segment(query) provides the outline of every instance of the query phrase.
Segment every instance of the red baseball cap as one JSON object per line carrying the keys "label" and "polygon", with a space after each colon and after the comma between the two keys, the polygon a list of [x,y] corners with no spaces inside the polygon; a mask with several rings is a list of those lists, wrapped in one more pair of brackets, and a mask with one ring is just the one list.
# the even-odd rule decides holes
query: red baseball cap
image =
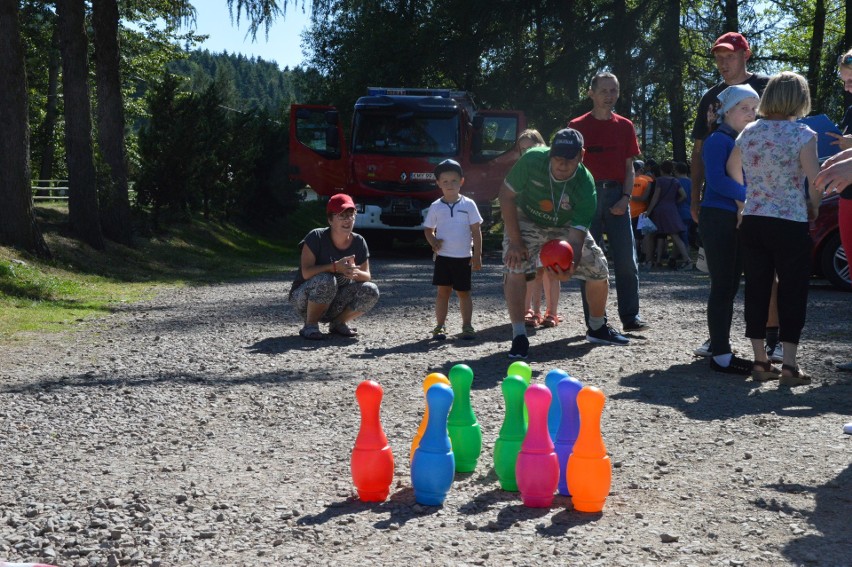
{"label": "red baseball cap", "polygon": [[736,51],[740,50],[747,51],[751,51],[748,42],[742,34],[735,32],[728,32],[718,38],[711,49],[711,53],[715,51],[718,48],[723,48],[732,51]]}
{"label": "red baseball cap", "polygon": [[348,209],[356,209],[355,205],[352,199],[348,194],[339,193],[332,196],[327,203],[327,214],[338,214]]}

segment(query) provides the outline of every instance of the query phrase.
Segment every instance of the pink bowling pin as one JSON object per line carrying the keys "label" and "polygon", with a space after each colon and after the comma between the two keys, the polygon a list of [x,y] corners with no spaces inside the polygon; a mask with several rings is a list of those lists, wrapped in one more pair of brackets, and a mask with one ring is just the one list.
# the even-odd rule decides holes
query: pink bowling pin
{"label": "pink bowling pin", "polygon": [[603,392],[596,387],[585,386],[577,395],[577,404],[580,417],[580,429],[571,454],[568,459],[567,476],[568,487],[575,510],[583,512],[598,512],[602,510],[610,489],[612,472],[611,465],[602,436],[600,423],[605,399]]}
{"label": "pink bowling pin", "polygon": [[361,500],[367,502],[380,502],[385,500],[388,496],[394,473],[394,464],[392,452],[380,421],[380,406],[383,394],[382,388],[377,382],[366,380],[359,384],[355,393],[361,412],[361,424],[351,456],[351,471],[354,484]]}
{"label": "pink bowling pin", "polygon": [[521,447],[516,464],[516,479],[524,505],[530,507],[549,507],[552,503],[559,479],[559,464],[548,430],[548,415],[552,394],[546,386],[534,383],[527,388],[524,397],[529,416],[528,428]]}

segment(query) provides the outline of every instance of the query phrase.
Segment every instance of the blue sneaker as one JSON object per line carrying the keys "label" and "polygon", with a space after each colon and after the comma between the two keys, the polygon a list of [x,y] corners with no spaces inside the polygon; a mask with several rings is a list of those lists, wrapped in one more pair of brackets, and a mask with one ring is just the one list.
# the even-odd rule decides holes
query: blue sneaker
{"label": "blue sneaker", "polygon": [[591,343],[615,346],[625,346],[631,341],[616,331],[608,324],[604,324],[598,330],[587,329],[586,340]]}
{"label": "blue sneaker", "polygon": [[515,359],[525,359],[528,357],[529,345],[529,341],[527,335],[519,335],[513,338],[511,348],[508,354],[508,358]]}

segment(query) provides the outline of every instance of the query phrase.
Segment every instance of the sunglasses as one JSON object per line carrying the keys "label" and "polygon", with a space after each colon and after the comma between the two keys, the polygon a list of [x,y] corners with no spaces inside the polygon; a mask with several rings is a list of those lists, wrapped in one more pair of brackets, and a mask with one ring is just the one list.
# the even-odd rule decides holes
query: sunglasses
{"label": "sunglasses", "polygon": [[852,55],[842,55],[838,57],[838,62],[837,60],[838,65],[843,65],[852,66]]}

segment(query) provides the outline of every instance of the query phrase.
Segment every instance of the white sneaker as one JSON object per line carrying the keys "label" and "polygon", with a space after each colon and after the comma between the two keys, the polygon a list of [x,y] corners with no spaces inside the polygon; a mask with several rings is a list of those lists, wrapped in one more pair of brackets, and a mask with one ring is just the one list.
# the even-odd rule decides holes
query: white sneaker
{"label": "white sneaker", "polygon": [[851,422],[844,425],[844,433],[847,434],[852,434],[852,422]]}
{"label": "white sneaker", "polygon": [[696,356],[705,357],[712,357],[712,352],[710,348],[711,342],[709,339],[700,346],[693,351]]}
{"label": "white sneaker", "polygon": [[775,348],[771,350],[767,347],[767,354],[771,361],[777,363],[783,362],[783,347],[781,342],[778,342],[775,347]]}

